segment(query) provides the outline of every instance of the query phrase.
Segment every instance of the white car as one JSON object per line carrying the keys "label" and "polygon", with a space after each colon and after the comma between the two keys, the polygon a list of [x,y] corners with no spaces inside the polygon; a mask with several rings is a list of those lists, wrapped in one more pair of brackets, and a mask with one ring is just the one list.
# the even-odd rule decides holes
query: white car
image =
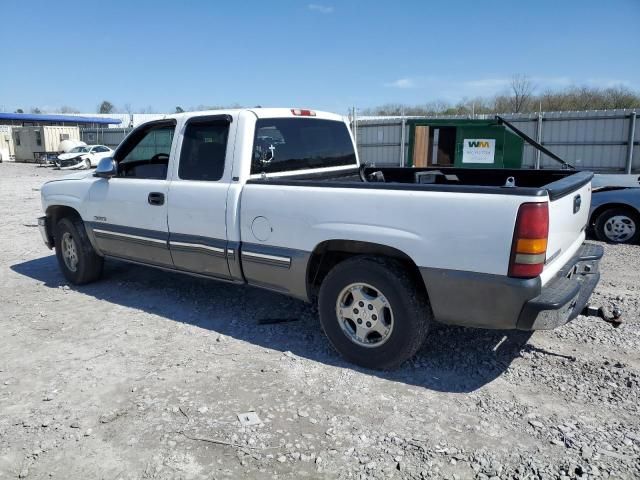
{"label": "white car", "polygon": [[99,162],[102,158],[111,157],[113,154],[113,150],[107,146],[101,145],[87,145],[85,146],[79,146],[75,147],[67,153],[60,154],[57,158],[56,165],[61,169],[88,169],[96,167]]}
{"label": "white car", "polygon": [[510,170],[499,169],[362,167],[347,122],[338,115],[307,110],[259,108],[177,114],[136,127],[122,142],[111,159],[103,159],[94,173],[82,172],[46,183],[41,190],[44,217],[37,220],[46,245],[55,250],[60,268],[67,280],[78,285],[99,279],[105,258],[114,258],[232,283],[254,285],[318,304],[320,322],[331,343],[350,361],[369,368],[392,368],[412,356],[422,344],[432,321],[471,327],[532,330],[555,328],[580,315],[599,279],[598,264],[603,253],[602,245],[583,244],[591,197],[591,173],[572,170]]}

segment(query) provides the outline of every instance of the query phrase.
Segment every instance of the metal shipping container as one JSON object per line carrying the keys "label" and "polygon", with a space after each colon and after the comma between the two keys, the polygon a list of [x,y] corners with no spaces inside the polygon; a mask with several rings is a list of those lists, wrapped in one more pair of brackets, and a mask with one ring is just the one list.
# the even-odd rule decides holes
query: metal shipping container
{"label": "metal shipping container", "polygon": [[13,126],[12,130],[15,152],[15,160],[25,162],[36,162],[39,154],[58,152],[61,141],[66,140],[81,140],[78,126],[27,126],[17,127]]}

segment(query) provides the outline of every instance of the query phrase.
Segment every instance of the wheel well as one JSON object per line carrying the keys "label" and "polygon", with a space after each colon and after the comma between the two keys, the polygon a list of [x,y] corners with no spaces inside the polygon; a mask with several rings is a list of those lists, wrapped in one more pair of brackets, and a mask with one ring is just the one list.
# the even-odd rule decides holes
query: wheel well
{"label": "wheel well", "polygon": [[331,240],[320,243],[314,250],[309,260],[306,279],[309,299],[315,298],[324,279],[331,269],[341,262],[353,257],[362,255],[392,258],[403,264],[410,273],[416,285],[427,294],[426,289],[418,267],[408,255],[395,248],[380,244],[360,241],[346,240]]}
{"label": "wheel well", "polygon": [[592,227],[595,223],[600,215],[607,210],[617,208],[628,210],[632,212],[638,217],[640,214],[637,209],[630,205],[621,203],[609,203],[598,206],[591,215],[590,221],[589,223]]}
{"label": "wheel well", "polygon": [[59,221],[63,218],[76,218],[81,219],[80,214],[73,207],[54,205],[56,206],[51,206],[46,210],[47,222],[47,228],[50,238],[54,238],[55,227]]}

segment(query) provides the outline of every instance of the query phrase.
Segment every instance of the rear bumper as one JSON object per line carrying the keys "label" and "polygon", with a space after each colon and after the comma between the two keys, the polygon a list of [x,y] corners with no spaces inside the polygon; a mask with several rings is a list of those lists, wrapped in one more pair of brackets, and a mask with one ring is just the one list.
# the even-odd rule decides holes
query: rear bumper
{"label": "rear bumper", "polygon": [[517,328],[523,330],[539,330],[556,328],[572,320],[579,315],[587,303],[600,278],[599,264],[604,252],[603,246],[591,244],[583,244],[576,254],[560,271],[556,276],[543,287],[540,295],[526,302],[518,319]]}
{"label": "rear bumper", "polygon": [[583,244],[571,260],[567,262],[557,275],[542,288],[540,278],[528,279],[518,279],[505,276],[459,271],[428,268],[420,268],[420,272],[425,284],[435,319],[442,323],[471,327],[497,329],[514,329],[531,330],[555,328],[575,318],[587,302],[599,279],[598,264],[603,254],[603,247],[591,244]]}

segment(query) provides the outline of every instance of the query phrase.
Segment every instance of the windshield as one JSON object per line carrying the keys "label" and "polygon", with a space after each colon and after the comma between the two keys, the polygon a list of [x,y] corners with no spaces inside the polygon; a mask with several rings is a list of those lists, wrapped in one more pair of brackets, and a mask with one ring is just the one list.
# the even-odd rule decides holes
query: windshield
{"label": "windshield", "polygon": [[88,147],[84,146],[77,146],[79,147],[74,147],[73,149],[68,152],[70,153],[82,153],[87,152],[89,151]]}

